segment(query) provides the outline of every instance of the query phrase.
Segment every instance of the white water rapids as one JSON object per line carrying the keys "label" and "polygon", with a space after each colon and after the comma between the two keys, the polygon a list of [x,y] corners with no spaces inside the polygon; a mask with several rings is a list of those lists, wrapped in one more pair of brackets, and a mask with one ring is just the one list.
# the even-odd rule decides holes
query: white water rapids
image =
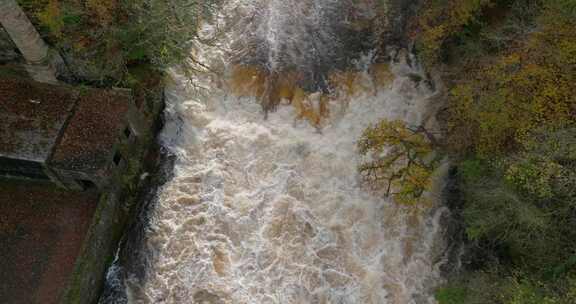
{"label": "white water rapids", "polygon": [[[412,208],[402,207],[360,187],[356,170],[360,159],[356,150],[356,141],[367,126],[381,119],[402,119],[414,125],[423,124],[430,115],[430,97],[434,93],[425,85],[414,82],[412,74],[422,74],[419,69],[411,67],[402,59],[390,66],[396,78],[391,84],[358,94],[346,102],[334,94],[330,103],[330,115],[320,132],[306,121],[295,119],[294,107],[282,105],[265,120],[256,98],[233,96],[220,77],[212,75],[196,76],[192,83],[209,89],[201,95],[190,89],[188,79],[173,73],[173,80],[167,89],[167,123],[161,135],[163,145],[177,156],[173,176],[160,190],[147,237],[147,247],[154,259],[148,267],[145,280],[126,281],[129,303],[230,303],[235,304],[294,303],[398,303],[435,303],[431,291],[441,280],[438,267],[443,247],[439,218],[447,211],[442,207],[423,208],[417,212]],[[311,37],[297,37],[293,22],[306,22],[289,14],[296,0],[254,6],[238,0],[234,5],[244,11],[258,7],[267,17],[249,34],[259,37],[258,41],[268,45],[264,52],[270,66],[288,62],[298,55],[280,56],[284,51]],[[204,65],[226,71],[227,52],[232,42],[240,39],[236,30],[222,36],[210,47],[199,47],[194,54]],[[311,58],[303,58],[294,64],[300,66],[323,56],[322,50],[339,51],[327,44],[337,32],[327,31],[315,42],[323,47]],[[369,68],[374,56],[368,52],[352,64],[361,71]],[[319,12],[338,0],[311,1]],[[364,86],[374,86],[368,74],[364,73]],[[277,39],[290,40],[290,46],[280,44]],[[326,26],[322,19],[312,18],[320,26]],[[207,26],[205,30],[208,36],[215,26]]]}

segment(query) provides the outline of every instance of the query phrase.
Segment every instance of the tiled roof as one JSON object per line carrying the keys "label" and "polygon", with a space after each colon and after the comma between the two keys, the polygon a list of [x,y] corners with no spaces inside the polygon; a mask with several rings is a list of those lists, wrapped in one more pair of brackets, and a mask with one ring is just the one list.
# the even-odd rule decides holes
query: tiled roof
{"label": "tiled roof", "polygon": [[22,304],[41,303],[58,303],[61,293],[69,282],[92,220],[98,201],[98,194],[94,191],[76,192],[59,189],[50,184],[0,180],[0,242],[0,269],[3,279],[0,289],[0,303]]}
{"label": "tiled roof", "polygon": [[49,156],[58,137],[60,131],[74,104],[76,95],[73,90],[63,86],[58,86],[10,78],[0,78],[0,157],[4,157],[41,162],[45,162]]}
{"label": "tiled roof", "polygon": [[114,147],[122,133],[130,103],[130,98],[129,94],[108,90],[89,89],[80,95],[76,109],[49,163],[52,168],[89,172],[95,172],[103,168],[111,156]]}

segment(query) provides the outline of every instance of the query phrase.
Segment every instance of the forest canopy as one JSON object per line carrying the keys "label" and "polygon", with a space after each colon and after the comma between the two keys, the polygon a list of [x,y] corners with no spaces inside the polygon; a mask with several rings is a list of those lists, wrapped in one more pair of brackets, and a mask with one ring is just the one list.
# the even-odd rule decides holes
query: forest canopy
{"label": "forest canopy", "polygon": [[432,0],[424,2],[419,13],[411,22],[411,33],[416,42],[416,49],[428,69],[441,75],[447,86],[445,110],[441,113],[444,135],[441,152],[450,156],[455,167],[459,204],[455,211],[461,215],[468,252],[464,257],[464,270],[451,276],[450,282],[436,293],[440,304],[500,303],[504,304],[535,303],[576,303],[576,150],[576,0]]}

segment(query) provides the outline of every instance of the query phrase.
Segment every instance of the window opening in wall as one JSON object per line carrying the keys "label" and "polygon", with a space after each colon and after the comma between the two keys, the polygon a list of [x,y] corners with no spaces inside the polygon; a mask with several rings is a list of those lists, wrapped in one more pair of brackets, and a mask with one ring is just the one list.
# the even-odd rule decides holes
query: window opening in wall
{"label": "window opening in wall", "polygon": [[126,138],[130,138],[131,134],[131,131],[129,127],[127,126],[124,130],[124,134]]}
{"label": "window opening in wall", "polygon": [[36,162],[24,160],[13,159],[0,156],[0,176],[9,177],[20,177],[43,180],[48,180],[50,179],[43,169],[41,164]]}
{"label": "window opening in wall", "polygon": [[122,159],[122,157],[118,151],[116,151],[114,155],[113,161],[117,167],[120,163]]}
{"label": "window opening in wall", "polygon": [[88,180],[77,180],[77,181],[82,187],[85,190],[91,189],[96,187],[96,186],[92,181]]}

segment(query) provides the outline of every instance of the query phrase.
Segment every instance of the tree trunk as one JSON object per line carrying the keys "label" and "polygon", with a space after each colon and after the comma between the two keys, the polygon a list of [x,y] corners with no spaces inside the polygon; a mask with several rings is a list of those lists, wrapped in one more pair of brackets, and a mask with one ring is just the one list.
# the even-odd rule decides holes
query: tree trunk
{"label": "tree trunk", "polygon": [[16,45],[24,57],[27,63],[26,69],[33,79],[40,82],[53,83],[57,83],[56,74],[56,63],[61,60],[58,54],[52,53],[37,31],[15,0],[0,0],[0,22]]}

